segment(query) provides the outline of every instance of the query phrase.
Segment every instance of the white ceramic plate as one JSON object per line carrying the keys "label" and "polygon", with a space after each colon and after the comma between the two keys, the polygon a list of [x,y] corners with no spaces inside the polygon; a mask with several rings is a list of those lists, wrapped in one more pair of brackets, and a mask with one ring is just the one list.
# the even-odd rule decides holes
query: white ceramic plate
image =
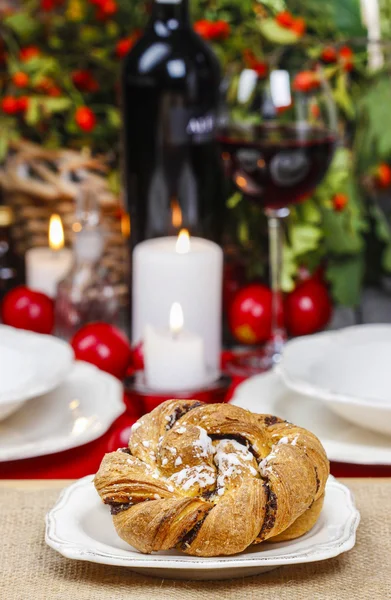
{"label": "white ceramic plate", "polygon": [[271,372],[251,378],[242,384],[236,389],[232,403],[254,412],[272,414],[288,420],[313,432],[318,436],[325,448],[330,460],[340,462],[358,464],[377,465],[391,465],[391,438],[370,431],[354,425],[334,414],[324,404],[313,397],[303,395],[288,389],[276,373]]}
{"label": "white ceramic plate", "polygon": [[287,344],[277,370],[289,388],[299,393],[318,398],[340,416],[355,424],[391,436],[391,371],[390,367],[391,347],[391,325],[363,325],[301,338],[292,341]]}
{"label": "white ceramic plate", "polygon": [[7,347],[0,344],[0,420],[5,418],[17,409],[22,398],[28,395],[29,388],[36,376],[36,371],[31,361],[25,354]]}
{"label": "white ceramic plate", "polygon": [[6,389],[2,390],[3,384],[0,382],[0,419],[3,409],[4,413],[3,418],[19,409],[24,402],[39,395],[47,393],[63,382],[70,372],[74,363],[74,354],[70,345],[52,336],[39,334],[0,325],[0,345],[13,355],[14,364],[10,366],[8,378],[14,379],[14,384],[8,380]]}
{"label": "white ceramic plate", "polygon": [[113,423],[125,410],[122,385],[117,379],[87,363],[76,362],[71,373],[64,383],[55,390],[49,393],[31,400],[25,407],[0,424],[0,462],[35,457],[67,450],[95,440],[105,433]]}
{"label": "white ceramic plate", "polygon": [[279,566],[311,562],[328,559],[351,549],[355,543],[355,535],[360,518],[350,491],[331,477],[327,483],[325,504],[319,520],[313,529],[303,537],[295,541],[253,546],[242,554],[226,557],[202,558],[189,556],[174,550],[145,555],[134,549],[118,537],[113,524],[109,508],[103,505],[92,483],[92,475],[80,480],[65,490],[55,506],[46,517],[46,543],[67,558],[127,567],[137,572],[165,578],[209,580],[210,579],[227,579],[252,575],[268,571]]}

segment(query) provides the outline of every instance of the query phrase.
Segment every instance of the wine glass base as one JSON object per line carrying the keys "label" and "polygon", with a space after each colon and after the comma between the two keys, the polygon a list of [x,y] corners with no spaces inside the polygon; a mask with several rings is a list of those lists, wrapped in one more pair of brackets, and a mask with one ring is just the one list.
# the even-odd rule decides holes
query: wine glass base
{"label": "wine glass base", "polygon": [[279,361],[280,355],[276,355],[270,352],[270,347],[266,344],[264,347],[251,350],[236,349],[232,351],[232,356],[226,363],[224,367],[225,373],[231,377],[246,378],[270,371]]}

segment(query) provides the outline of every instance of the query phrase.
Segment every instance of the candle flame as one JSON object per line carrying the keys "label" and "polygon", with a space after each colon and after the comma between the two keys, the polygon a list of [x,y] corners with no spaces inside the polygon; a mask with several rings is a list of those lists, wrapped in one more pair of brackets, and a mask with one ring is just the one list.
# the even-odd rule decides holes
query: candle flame
{"label": "candle flame", "polygon": [[57,214],[53,214],[50,219],[49,228],[49,245],[52,250],[57,251],[64,247],[64,232],[62,222],[60,216]]}
{"label": "candle flame", "polygon": [[179,204],[177,199],[175,198],[171,201],[172,223],[172,224],[175,229],[179,229],[182,225],[182,211]]}
{"label": "candle flame", "polygon": [[189,233],[186,229],[182,229],[179,234],[178,237],[176,244],[176,252],[179,254],[185,254],[189,253],[190,249],[190,237]]}
{"label": "candle flame", "polygon": [[184,318],[183,311],[181,306],[178,302],[174,302],[172,306],[170,312],[170,331],[174,334],[178,334],[182,331],[184,323]]}

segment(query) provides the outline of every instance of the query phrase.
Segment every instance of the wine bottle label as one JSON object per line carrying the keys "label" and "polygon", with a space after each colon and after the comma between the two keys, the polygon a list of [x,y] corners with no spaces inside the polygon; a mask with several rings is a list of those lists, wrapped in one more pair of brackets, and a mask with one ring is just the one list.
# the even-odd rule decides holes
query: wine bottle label
{"label": "wine bottle label", "polygon": [[214,139],[216,119],[213,113],[201,114],[199,110],[182,107],[176,107],[170,109],[169,116],[169,133],[168,131],[169,142],[174,145],[186,144],[190,142],[194,144],[201,144],[209,142]]}

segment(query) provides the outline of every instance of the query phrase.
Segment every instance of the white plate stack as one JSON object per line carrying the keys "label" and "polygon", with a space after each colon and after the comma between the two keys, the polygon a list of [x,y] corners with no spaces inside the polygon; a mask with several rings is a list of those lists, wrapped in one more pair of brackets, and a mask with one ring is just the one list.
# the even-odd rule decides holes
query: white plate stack
{"label": "white plate stack", "polygon": [[39,456],[75,447],[93,440],[101,436],[124,410],[121,383],[111,376],[86,363],[75,362],[72,348],[66,343],[52,336],[38,334],[0,325],[0,462]]}

